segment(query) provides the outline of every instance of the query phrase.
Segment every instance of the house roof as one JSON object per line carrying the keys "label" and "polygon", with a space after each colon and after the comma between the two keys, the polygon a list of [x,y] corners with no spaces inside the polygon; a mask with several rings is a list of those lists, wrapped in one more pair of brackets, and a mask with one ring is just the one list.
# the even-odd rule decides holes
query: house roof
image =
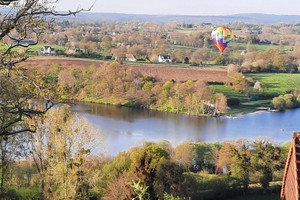
{"label": "house roof", "polygon": [[298,173],[300,172],[300,132],[293,132],[293,137],[288,155],[284,172],[284,174],[281,192],[281,198],[285,200],[294,200],[299,199],[299,193],[300,177],[298,177]]}
{"label": "house roof", "polygon": [[132,54],[126,54],[126,58],[131,59],[135,59],[134,55]]}

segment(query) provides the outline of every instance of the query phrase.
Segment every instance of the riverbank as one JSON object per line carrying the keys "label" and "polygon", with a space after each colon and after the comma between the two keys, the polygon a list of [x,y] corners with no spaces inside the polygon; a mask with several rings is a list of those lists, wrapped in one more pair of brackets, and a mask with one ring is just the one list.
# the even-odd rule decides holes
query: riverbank
{"label": "riverbank", "polygon": [[84,98],[86,99],[76,100],[68,99],[64,99],[65,101],[75,103],[87,103],[105,105],[110,105],[118,107],[132,108],[140,110],[149,110],[156,111],[164,113],[181,114],[187,115],[190,116],[207,117],[217,117],[227,115],[225,114],[221,114],[217,116],[208,115],[204,114],[197,114],[199,115],[190,114],[186,111],[187,112],[173,112],[169,110],[159,109],[150,108],[134,106],[131,106],[125,103],[124,104],[116,103],[109,101],[108,101],[101,99],[97,100],[89,98]]}
{"label": "riverbank", "polygon": [[[269,112],[267,108],[263,110],[258,107],[259,105],[252,105],[254,106],[244,105],[234,106],[227,110],[227,112],[216,116],[202,114],[196,115],[190,114],[186,111],[187,112],[174,112],[166,110],[161,109],[145,108],[138,107],[134,106],[130,106],[126,105],[118,104],[100,99],[96,100],[96,99],[85,98],[80,100],[64,99],[68,102],[81,103],[90,103],[95,104],[110,105],[120,107],[133,108],[141,110],[151,110],[165,113],[182,114],[189,116],[208,117],[214,117],[227,116],[236,115],[255,114],[265,112]],[[266,104],[262,104],[260,105],[265,105]]]}

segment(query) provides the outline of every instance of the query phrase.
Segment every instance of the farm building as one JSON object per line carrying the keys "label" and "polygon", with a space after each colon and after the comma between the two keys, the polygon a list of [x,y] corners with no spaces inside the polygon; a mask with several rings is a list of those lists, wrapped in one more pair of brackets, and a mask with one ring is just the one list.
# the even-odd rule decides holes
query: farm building
{"label": "farm building", "polygon": [[136,59],[133,54],[127,54],[125,55],[126,59],[125,57],[126,61],[135,62],[136,60]]}
{"label": "farm building", "polygon": [[121,61],[126,61],[135,62],[136,60],[136,59],[133,54],[122,54],[118,56],[115,56],[115,60],[118,61],[118,60]]}
{"label": "farm building", "polygon": [[300,171],[300,132],[294,132],[290,148],[288,155],[284,172],[282,187],[281,192],[281,199],[286,200],[298,200],[299,198],[299,187],[300,177],[299,179]]}
{"label": "farm building", "polygon": [[45,46],[41,48],[39,52],[39,53],[44,55],[47,54],[51,55],[54,50],[55,49],[50,46]]}
{"label": "farm building", "polygon": [[169,62],[167,63],[171,62],[171,57],[168,55],[159,55],[158,58],[158,62],[161,63],[166,62],[164,63]]}

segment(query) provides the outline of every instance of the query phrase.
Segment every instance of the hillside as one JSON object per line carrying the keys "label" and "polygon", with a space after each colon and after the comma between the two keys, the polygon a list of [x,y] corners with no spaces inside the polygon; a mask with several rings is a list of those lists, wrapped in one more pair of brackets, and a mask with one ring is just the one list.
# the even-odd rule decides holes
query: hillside
{"label": "hillside", "polygon": [[[133,14],[111,13],[95,13],[89,12],[91,13],[79,13],[75,18],[71,16],[66,19],[70,20],[96,21],[143,21],[141,22],[149,21],[161,23],[170,22],[196,23],[207,23],[220,24],[224,24],[236,21],[244,22],[249,23],[269,24],[284,23],[288,23],[295,24],[300,23],[300,15],[285,15],[263,14],[257,14],[253,13],[249,14],[240,14],[220,16],[214,16],[180,15],[147,15],[139,14],[141,15]],[[61,18],[65,20],[66,18]]]}

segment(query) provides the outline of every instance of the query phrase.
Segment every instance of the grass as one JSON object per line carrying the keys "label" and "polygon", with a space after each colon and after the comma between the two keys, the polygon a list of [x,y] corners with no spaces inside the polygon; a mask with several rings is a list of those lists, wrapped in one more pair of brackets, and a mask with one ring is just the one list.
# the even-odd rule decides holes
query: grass
{"label": "grass", "polygon": [[[66,48],[67,47],[57,45],[53,45],[41,44],[36,44],[38,45],[33,45],[28,47],[27,49],[30,51],[34,52],[38,52],[43,46],[50,46],[56,50],[63,50],[63,52]],[[4,44],[0,44],[0,51],[2,51],[8,48],[8,46]],[[17,48],[13,49],[15,50],[19,49]]]}
{"label": "grass", "polygon": [[193,47],[181,45],[170,45],[173,50],[177,49],[186,50],[191,50],[193,52],[197,50],[198,48],[197,47]]}
{"label": "grass", "polygon": [[53,45],[41,44],[36,44],[38,45],[34,45],[27,48],[29,49],[27,50],[37,52],[44,46],[50,46],[56,50],[63,50],[63,52],[66,48],[67,47],[57,45]]}
{"label": "grass", "polygon": [[[252,46],[256,49],[254,50],[260,51],[264,51],[268,48],[277,47],[279,48],[279,45],[269,44],[252,44]],[[238,47],[238,49],[242,50],[246,50],[247,44],[248,43],[243,43],[232,41],[229,43],[229,47]],[[292,46],[283,46],[283,50],[287,52],[290,51],[291,47]]]}
{"label": "grass", "polygon": [[[300,73],[295,74],[281,73],[262,73],[252,74],[254,73],[249,73],[245,76],[253,78],[254,81],[260,81],[265,87],[261,93],[271,94],[275,93],[279,95],[284,94],[294,89],[300,89]],[[259,110],[258,107],[267,107],[271,104],[271,99],[265,100],[249,101],[247,97],[242,93],[237,92],[229,88],[225,85],[213,85],[215,91],[219,93],[223,93],[227,98],[236,98],[240,99],[241,103],[239,106],[231,106],[231,109],[229,109],[227,114],[248,113],[254,112]]]}
{"label": "grass", "polygon": [[246,74],[246,76],[251,77],[256,81],[260,81],[266,88],[264,92],[268,93],[272,93],[285,94],[289,91],[295,89],[300,89],[300,73],[295,74],[279,73],[260,73],[258,74]]}
{"label": "grass", "polygon": [[218,93],[222,93],[228,98],[226,99],[233,98],[237,98],[240,100],[241,104],[237,106],[231,106],[231,107],[228,111],[227,109],[227,114],[231,114],[250,113],[260,110],[256,108],[258,107],[262,107],[269,106],[271,101],[272,100],[263,100],[249,101],[248,99],[243,93],[237,92],[233,90],[225,85],[215,85],[211,86],[214,87],[216,92]]}
{"label": "grass", "polygon": [[213,85],[213,88],[214,86],[216,92],[218,93],[222,93],[228,98],[226,99],[231,98],[236,98],[240,99],[241,102],[247,102],[248,100],[248,99],[243,93],[237,92],[233,90],[225,85]]}

